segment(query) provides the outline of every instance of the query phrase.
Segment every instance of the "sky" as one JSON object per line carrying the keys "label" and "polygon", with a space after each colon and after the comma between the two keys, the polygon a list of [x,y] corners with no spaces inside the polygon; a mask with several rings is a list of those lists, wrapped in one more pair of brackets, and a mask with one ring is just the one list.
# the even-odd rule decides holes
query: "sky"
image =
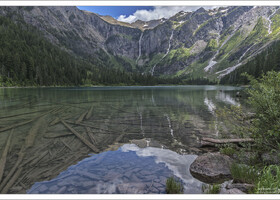
{"label": "sky", "polygon": [[[172,16],[181,11],[194,11],[200,8],[201,7],[195,6],[78,6],[79,9],[84,10],[90,11],[101,15],[109,15],[120,21],[131,23],[138,20],[148,21],[150,20],[164,18],[168,18]],[[207,9],[211,9],[215,7],[213,6],[209,6],[203,8]]]}

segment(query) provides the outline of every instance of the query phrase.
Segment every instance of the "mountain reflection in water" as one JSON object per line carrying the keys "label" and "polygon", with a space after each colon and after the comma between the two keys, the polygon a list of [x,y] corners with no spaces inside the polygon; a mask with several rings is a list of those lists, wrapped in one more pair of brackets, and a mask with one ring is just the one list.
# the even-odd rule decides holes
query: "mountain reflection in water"
{"label": "mountain reflection in water", "polygon": [[126,144],[115,151],[110,151],[106,152],[86,158],[77,164],[70,167],[55,178],[49,181],[39,182],[34,184],[28,193],[38,194],[59,193],[72,194],[70,193],[91,194],[107,194],[126,193],[133,194],[137,193],[141,194],[150,193],[165,193],[166,178],[176,175],[182,181],[185,193],[201,193],[201,187],[202,183],[192,177],[189,171],[190,164],[194,161],[197,156],[195,155],[181,155],[170,150],[151,147],[140,148],[134,144]]}

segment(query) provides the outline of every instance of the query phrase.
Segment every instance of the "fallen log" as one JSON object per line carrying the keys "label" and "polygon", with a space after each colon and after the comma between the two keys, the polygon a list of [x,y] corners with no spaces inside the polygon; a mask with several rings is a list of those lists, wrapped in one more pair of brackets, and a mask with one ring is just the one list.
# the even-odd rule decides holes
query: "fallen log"
{"label": "fallen log", "polygon": [[91,149],[95,152],[99,152],[99,150],[91,143],[87,140],[80,134],[71,127],[63,120],[60,121],[64,124],[64,126],[67,128],[74,134],[85,144]]}
{"label": "fallen log", "polygon": [[13,136],[13,130],[14,130],[13,128],[7,140],[7,142],[2,154],[2,156],[0,162],[0,184],[2,179],[3,176],[6,163],[7,155],[9,151],[11,142],[12,134]]}
{"label": "fallen log", "polygon": [[200,143],[200,147],[203,147],[201,148],[206,147],[213,147],[218,148],[216,146],[217,144],[209,142],[203,141],[201,139]]}
{"label": "fallen log", "polygon": [[235,143],[249,142],[253,142],[255,141],[251,138],[247,138],[235,139],[220,139],[206,138],[202,138],[201,141],[204,141],[209,143],[220,144]]}

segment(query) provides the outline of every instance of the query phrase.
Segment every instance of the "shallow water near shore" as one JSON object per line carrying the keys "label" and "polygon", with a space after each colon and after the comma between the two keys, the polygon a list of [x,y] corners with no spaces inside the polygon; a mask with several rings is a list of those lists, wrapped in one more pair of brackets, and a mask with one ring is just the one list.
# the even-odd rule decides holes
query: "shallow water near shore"
{"label": "shallow water near shore", "polygon": [[137,86],[129,87],[95,87],[73,88],[0,88],[0,143],[1,155],[10,140],[9,151],[6,160],[3,178],[0,184],[1,193],[29,193],[52,194],[61,193],[80,194],[129,193],[127,194],[165,193],[165,182],[168,177],[175,176],[183,184],[185,193],[202,193],[202,182],[192,177],[188,168],[198,155],[204,153],[199,147],[199,141],[201,137],[219,137],[228,133],[224,123],[219,120],[215,113],[216,109],[226,106],[243,104],[243,98],[239,99],[234,95],[242,88],[225,86],[151,86],[147,87]]}

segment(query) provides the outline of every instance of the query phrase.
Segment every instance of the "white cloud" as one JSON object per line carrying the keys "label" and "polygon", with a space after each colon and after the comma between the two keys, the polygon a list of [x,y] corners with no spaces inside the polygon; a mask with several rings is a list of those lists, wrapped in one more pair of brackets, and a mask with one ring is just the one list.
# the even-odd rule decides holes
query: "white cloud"
{"label": "white cloud", "polygon": [[[137,21],[137,20],[148,21],[156,19],[165,18],[169,18],[177,13],[181,11],[194,11],[200,8],[202,6],[155,6],[154,9],[150,10],[138,10],[134,13],[133,14],[128,16],[124,15],[120,15],[117,19],[117,20],[130,23]],[[211,9],[216,7],[218,6],[204,6],[205,9]]]}

